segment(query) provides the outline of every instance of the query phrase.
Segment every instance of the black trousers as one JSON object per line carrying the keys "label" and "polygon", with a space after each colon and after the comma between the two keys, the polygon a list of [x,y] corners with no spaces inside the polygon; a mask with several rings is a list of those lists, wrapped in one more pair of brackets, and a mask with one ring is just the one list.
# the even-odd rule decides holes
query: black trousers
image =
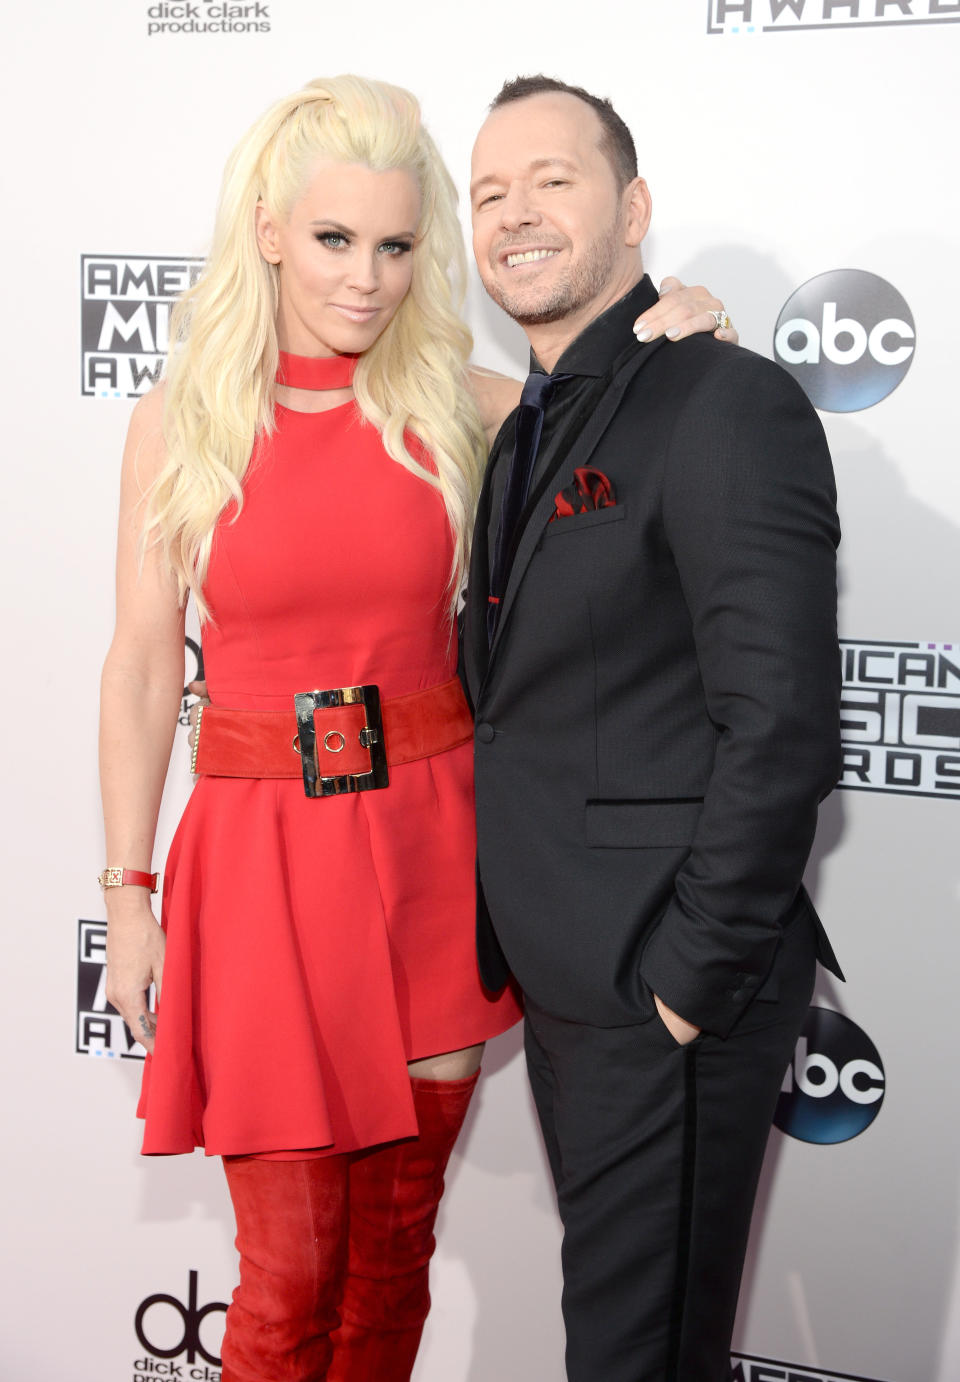
{"label": "black trousers", "polygon": [[528,1070],[556,1188],[563,1227],[563,1298],[568,1382],[724,1382],[729,1374],[729,1349],[754,1197],[776,1101],[811,996],[815,969],[815,939],[809,918],[803,912],[785,932],[769,981],[724,1041],[703,1031],[690,1045],[679,1047],[656,1013],[634,1026],[599,1028],[559,1019],[528,1003],[524,1033]]}

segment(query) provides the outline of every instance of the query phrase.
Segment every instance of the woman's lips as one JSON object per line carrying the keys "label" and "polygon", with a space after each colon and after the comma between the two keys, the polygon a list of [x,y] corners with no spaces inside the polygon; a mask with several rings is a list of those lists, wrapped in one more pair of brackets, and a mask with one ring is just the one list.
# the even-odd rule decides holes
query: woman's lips
{"label": "woman's lips", "polygon": [[381,310],[377,307],[354,307],[338,304],[331,304],[334,309],[352,321],[363,324],[367,322]]}

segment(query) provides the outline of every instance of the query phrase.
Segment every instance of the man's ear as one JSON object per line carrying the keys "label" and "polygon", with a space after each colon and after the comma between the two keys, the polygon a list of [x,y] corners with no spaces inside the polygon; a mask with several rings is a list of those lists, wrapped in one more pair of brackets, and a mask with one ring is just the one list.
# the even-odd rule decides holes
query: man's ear
{"label": "man's ear", "polygon": [[652,213],[652,201],[648,186],[643,178],[637,177],[624,189],[625,223],[625,244],[630,247],[640,246],[648,230]]}
{"label": "man's ear", "polygon": [[262,202],[258,202],[255,211],[255,228],[258,245],[263,258],[269,263],[276,264],[280,263],[281,255],[276,224],[271,214]]}

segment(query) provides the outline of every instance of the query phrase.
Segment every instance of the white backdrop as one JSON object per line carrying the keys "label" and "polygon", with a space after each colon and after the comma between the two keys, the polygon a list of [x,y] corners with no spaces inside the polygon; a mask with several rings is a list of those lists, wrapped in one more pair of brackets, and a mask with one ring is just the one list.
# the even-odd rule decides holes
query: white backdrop
{"label": "white backdrop", "polygon": [[[953,1045],[957,958],[960,691],[957,595],[960,508],[954,399],[958,317],[954,302],[959,217],[954,90],[960,55],[960,2],[648,0],[466,10],[430,0],[333,6],[298,0],[193,0],[185,5],[134,0],[11,0],[3,13],[7,279],[4,588],[9,665],[4,681],[6,905],[4,1268],[0,1377],[6,1382],[126,1382],[172,1375],[215,1381],[222,1313],[190,1314],[190,1272],[196,1272],[194,1310],[228,1298],[236,1268],[220,1167],[202,1156],[141,1160],[133,1112],[140,1062],[107,1053],[98,1021],[96,949],[81,974],[92,990],[78,998],[78,922],[104,920],[95,876],[104,862],[95,771],[97,678],[112,626],[112,571],[119,457],[131,403],[83,393],[81,258],[197,259],[205,253],[221,166],[236,136],[274,98],[309,77],[353,69],[412,87],[463,191],[473,134],[503,78],[540,69],[612,96],[633,129],[656,207],[647,267],[709,284],[727,303],[747,345],[770,356],[780,310],[803,283],[834,270],[870,271],[906,300],[916,334],[879,337],[880,349],[909,348],[906,377],[875,405],[824,416],[835,455],[844,527],[842,634],[864,654],[853,658],[847,737],[854,753],[873,752],[867,783],[855,776],[825,804],[810,882],[850,982],[820,988],[814,1004],[846,1014],[851,1045],[803,1047],[787,1104],[808,1114],[815,1140],[773,1132],[735,1342],[743,1382],[820,1382],[848,1376],[873,1382],[954,1382],[960,1374],[959,1119]],[[434,1302],[416,1382],[562,1382],[558,1232],[514,1033],[490,1045],[483,1088],[451,1168],[434,1274]],[[467,306],[480,363],[524,374],[523,337],[474,288]],[[156,856],[158,866],[190,785],[183,739],[174,757]],[[858,1136],[830,1142],[842,1113],[869,1121]],[[889,647],[921,645],[928,662],[897,665]],[[855,353],[856,332],[834,341],[834,356]],[[924,796],[901,790],[922,768]],[[845,1083],[828,1100],[831,1068]],[[885,752],[898,732],[902,760]]]}

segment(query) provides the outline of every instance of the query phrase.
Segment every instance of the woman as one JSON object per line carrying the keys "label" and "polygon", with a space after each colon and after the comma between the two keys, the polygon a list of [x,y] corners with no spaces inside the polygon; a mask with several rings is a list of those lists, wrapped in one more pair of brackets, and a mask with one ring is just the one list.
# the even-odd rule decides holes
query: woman
{"label": "woman", "polygon": [[[108,996],[149,1051],[140,1106],[148,1154],[204,1149],[222,1157],[236,1214],[241,1271],[223,1338],[223,1381],[409,1378],[429,1303],[427,1272],[444,1169],[476,1081],[483,1041],[518,1019],[516,996],[484,992],[473,960],[473,843],[470,722],[455,675],[454,617],[486,445],[519,394],[513,381],[465,371],[471,337],[454,311],[464,258],[452,184],[407,92],[352,76],[312,84],[273,106],[238,145],[227,166],[208,269],[178,308],[166,382],[135,407],[122,468],[116,630],[103,674],[101,764],[107,844]],[[205,664],[213,703],[200,721],[195,766],[200,778],[172,844],[164,879],[164,936],[150,909],[151,847],[182,686],[184,603],[191,591],[203,620]],[[653,310],[650,330],[696,322],[697,292]],[[160,1024],[147,1009],[145,991],[165,970]]]}

